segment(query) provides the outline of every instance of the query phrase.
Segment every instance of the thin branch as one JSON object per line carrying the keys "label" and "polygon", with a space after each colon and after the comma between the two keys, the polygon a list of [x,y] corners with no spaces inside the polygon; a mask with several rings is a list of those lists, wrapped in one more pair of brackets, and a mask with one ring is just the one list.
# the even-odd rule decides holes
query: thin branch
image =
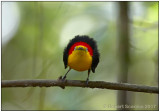
{"label": "thin branch", "polygon": [[87,86],[85,81],[75,80],[67,80],[63,81],[60,79],[58,80],[2,80],[1,86],[2,88],[15,87],[46,87],[58,86],[64,89],[66,85],[67,86],[74,87],[92,88],[106,89],[119,90],[130,91],[137,92],[154,93],[158,94],[159,92],[159,91],[158,87],[156,87],[146,86],[133,84],[123,83],[106,82],[102,81],[89,81],[88,85]]}

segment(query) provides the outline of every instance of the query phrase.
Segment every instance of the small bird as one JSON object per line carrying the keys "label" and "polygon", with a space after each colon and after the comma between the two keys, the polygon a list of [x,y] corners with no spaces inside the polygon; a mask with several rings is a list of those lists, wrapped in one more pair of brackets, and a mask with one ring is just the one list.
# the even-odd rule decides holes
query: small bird
{"label": "small bird", "polygon": [[100,55],[97,46],[96,42],[93,38],[89,38],[91,37],[85,35],[81,36],[77,35],[76,37],[71,40],[70,41],[67,46],[68,47],[65,47],[63,54],[63,60],[65,68],[66,69],[69,65],[69,69],[62,79],[65,80],[68,73],[71,69],[73,69],[77,71],[84,71],[88,70],[88,76],[86,82],[88,85],[90,71],[91,69],[94,74],[95,72],[95,70],[99,62],[99,59]]}

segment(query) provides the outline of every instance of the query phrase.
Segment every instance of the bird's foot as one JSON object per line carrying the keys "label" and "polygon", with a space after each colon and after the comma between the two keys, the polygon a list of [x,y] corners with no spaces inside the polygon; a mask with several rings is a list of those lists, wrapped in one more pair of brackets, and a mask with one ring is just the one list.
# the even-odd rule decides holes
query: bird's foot
{"label": "bird's foot", "polygon": [[64,77],[60,76],[58,79],[58,80],[65,81],[66,80],[66,76],[62,76]]}
{"label": "bird's foot", "polygon": [[87,85],[88,85],[89,79],[87,77],[86,84]]}
{"label": "bird's foot", "polygon": [[[58,81],[60,81],[64,82],[66,77],[65,78],[61,76],[58,78]],[[65,89],[65,86],[63,84],[62,86],[58,86],[61,87],[63,89]]]}
{"label": "bird's foot", "polygon": [[63,76],[62,79],[62,81],[65,81],[66,80],[66,76]]}

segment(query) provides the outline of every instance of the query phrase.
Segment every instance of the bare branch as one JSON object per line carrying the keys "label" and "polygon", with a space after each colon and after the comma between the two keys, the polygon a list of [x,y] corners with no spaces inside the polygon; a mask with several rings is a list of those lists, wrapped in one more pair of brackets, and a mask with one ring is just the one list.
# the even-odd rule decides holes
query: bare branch
{"label": "bare branch", "polygon": [[75,87],[92,88],[106,89],[119,90],[130,91],[137,92],[154,93],[158,94],[159,92],[159,91],[158,87],[153,87],[140,85],[124,83],[105,82],[103,81],[89,81],[88,85],[87,86],[85,81],[75,80],[64,80],[66,81],[58,80],[2,80],[1,86],[2,88],[15,87],[47,87],[58,86],[62,88],[65,88],[65,86]]}

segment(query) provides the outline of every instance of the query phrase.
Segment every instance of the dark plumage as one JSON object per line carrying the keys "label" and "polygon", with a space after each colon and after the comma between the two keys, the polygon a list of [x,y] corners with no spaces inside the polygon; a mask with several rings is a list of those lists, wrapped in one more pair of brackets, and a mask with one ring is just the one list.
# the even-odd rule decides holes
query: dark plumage
{"label": "dark plumage", "polygon": [[71,40],[70,41],[67,46],[64,50],[63,55],[63,60],[65,68],[67,68],[68,64],[68,60],[69,50],[74,43],[78,42],[82,41],[80,42],[84,42],[88,44],[89,44],[93,51],[92,62],[91,69],[93,73],[94,73],[97,66],[99,62],[99,59],[100,55],[98,51],[96,41],[92,38],[88,37],[90,36],[84,36],[86,35],[81,36],[77,35],[76,37]]}

